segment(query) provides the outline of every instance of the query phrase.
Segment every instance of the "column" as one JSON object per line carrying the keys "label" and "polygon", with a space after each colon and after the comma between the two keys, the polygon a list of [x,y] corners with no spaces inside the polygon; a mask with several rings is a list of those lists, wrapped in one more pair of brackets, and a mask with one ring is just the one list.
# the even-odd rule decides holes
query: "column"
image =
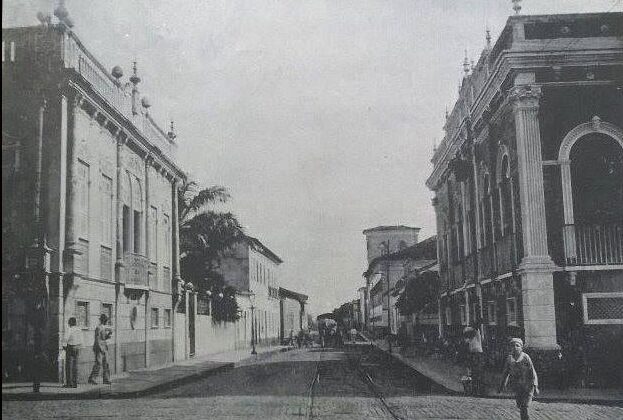
{"label": "column", "polygon": [[577,262],[576,242],[574,221],[573,204],[573,196],[571,178],[571,160],[564,160],[560,162],[562,190],[564,214],[564,227],[563,233],[565,257],[568,264],[576,264]]}
{"label": "column", "polygon": [[124,173],[123,168],[122,153],[126,138],[121,130],[117,136],[116,159],[116,237],[115,286],[115,334],[113,334],[115,345],[114,361],[115,365],[115,373],[119,374],[122,366],[121,355],[121,349],[119,325],[119,312],[120,298],[123,291],[122,286],[125,280],[124,261],[123,256],[124,252],[123,223],[123,179]]}
{"label": "column", "polygon": [[153,159],[151,155],[146,155],[144,162],[144,174],[145,184],[144,188],[145,192],[144,219],[144,239],[145,249],[144,249],[148,267],[147,276],[147,285],[148,287],[145,293],[145,366],[149,368],[150,362],[150,342],[149,335],[151,328],[151,297],[150,292],[151,286],[151,279],[154,273],[153,273],[151,264],[150,245],[150,224],[151,220],[150,213],[150,193],[149,172],[149,168]]}
{"label": "column", "polygon": [[77,230],[78,216],[78,201],[77,197],[78,183],[76,166],[77,162],[76,151],[77,147],[76,132],[76,119],[77,111],[80,107],[83,99],[81,95],[75,93],[69,110],[67,122],[68,126],[67,133],[68,137],[67,146],[67,168],[68,172],[67,181],[67,222],[66,227],[67,231],[65,252],[66,252],[65,258],[66,266],[65,272],[71,276],[75,270],[75,259],[76,255],[81,255],[78,245],[78,234]]}
{"label": "column", "polygon": [[172,257],[173,255],[172,262],[173,278],[176,282],[181,280],[179,256],[179,224],[178,205],[178,201],[179,179],[176,177],[173,183],[172,196],[172,236],[173,234],[172,242],[173,250]]}
{"label": "column", "polygon": [[524,255],[519,267],[522,284],[522,299],[526,345],[534,349],[549,350],[557,349],[554,303],[553,274],[555,266],[548,254],[546,221],[540,131],[538,116],[539,102],[541,91],[539,86],[521,84],[517,85],[517,80],[533,81],[533,74],[517,75],[516,86],[511,89],[510,96],[515,119],[519,170],[520,199]]}

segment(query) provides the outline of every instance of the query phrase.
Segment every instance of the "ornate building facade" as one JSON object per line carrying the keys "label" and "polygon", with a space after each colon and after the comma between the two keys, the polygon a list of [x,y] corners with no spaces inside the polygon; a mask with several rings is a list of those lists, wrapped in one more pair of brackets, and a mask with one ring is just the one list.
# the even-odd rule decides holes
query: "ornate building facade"
{"label": "ornate building facade", "polygon": [[113,373],[162,364],[187,356],[174,353],[174,329],[186,327],[175,323],[174,297],[185,293],[179,274],[177,203],[177,186],[186,179],[176,162],[176,141],[174,132],[165,133],[149,115],[149,99],[140,96],[136,62],[129,80],[125,81],[120,66],[107,71],[71,30],[68,19],[57,24],[43,21],[41,26],[2,29],[2,51],[3,253],[3,369],[8,377],[23,377],[34,353],[43,355],[46,376],[52,377],[60,373],[57,357],[68,318],[74,316],[83,330],[83,347],[79,361],[79,376],[84,382],[93,362],[93,332],[101,313],[107,314],[114,333],[111,340],[110,363]]}
{"label": "ornate building facade", "polygon": [[464,326],[474,321],[483,321],[485,346],[491,363],[499,362],[505,351],[507,337],[523,337],[542,370],[559,350],[584,369],[583,375],[589,382],[620,383],[623,360],[615,351],[623,345],[623,34],[623,13],[593,14],[533,16],[513,16],[508,20],[495,45],[489,42],[476,63],[464,62],[465,73],[456,103],[445,121],[445,137],[433,157],[434,169],[426,184],[435,194],[441,290],[440,303],[444,335],[457,338]]}

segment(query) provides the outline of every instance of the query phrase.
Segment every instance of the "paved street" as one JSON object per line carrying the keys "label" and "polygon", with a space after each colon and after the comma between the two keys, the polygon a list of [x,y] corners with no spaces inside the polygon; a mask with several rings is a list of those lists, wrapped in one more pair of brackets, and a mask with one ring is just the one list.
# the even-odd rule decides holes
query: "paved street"
{"label": "paved street", "polygon": [[[341,351],[314,348],[279,353],[268,359],[239,363],[235,369],[138,400],[39,401],[33,402],[3,401],[2,412],[4,418],[149,418],[153,419],[182,418],[238,418],[282,419],[287,418],[347,419],[381,419],[404,418],[431,419],[514,419],[519,417],[512,400],[480,399],[445,395],[425,378],[418,376],[397,364],[388,365],[385,358],[378,353],[370,353],[368,349]],[[622,408],[560,403],[535,403],[532,410],[534,419],[602,419],[623,418]]]}

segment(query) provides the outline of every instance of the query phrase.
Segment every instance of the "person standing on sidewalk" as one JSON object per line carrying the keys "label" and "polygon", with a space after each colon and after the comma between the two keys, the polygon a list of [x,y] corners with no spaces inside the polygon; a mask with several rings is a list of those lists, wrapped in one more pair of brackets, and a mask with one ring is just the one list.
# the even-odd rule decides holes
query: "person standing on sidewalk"
{"label": "person standing on sidewalk", "polygon": [[498,390],[499,394],[505,388],[509,379],[512,387],[515,393],[516,404],[520,411],[521,420],[529,420],[528,408],[533,396],[539,394],[537,375],[530,357],[523,351],[523,341],[519,338],[513,338],[510,340],[511,348],[511,352],[506,360],[503,373],[502,381]]}
{"label": "person standing on sidewalk", "polygon": [[88,384],[97,384],[95,379],[99,374],[100,367],[102,368],[103,384],[110,384],[110,372],[108,362],[108,348],[107,341],[112,335],[112,329],[107,325],[108,318],[105,314],[101,314],[99,319],[100,323],[95,330],[95,335],[93,347],[93,350],[95,354],[95,360],[93,368],[88,380]]}
{"label": "person standing on sidewalk", "polygon": [[82,344],[82,330],[77,325],[76,317],[70,317],[68,321],[68,328],[65,334],[63,346],[66,356],[66,387],[77,388],[77,360],[79,356],[79,350]]}
{"label": "person standing on sidewalk", "polygon": [[471,376],[472,380],[472,391],[474,395],[483,396],[484,392],[483,352],[482,343],[482,338],[478,323],[474,323],[471,327],[466,327],[464,331],[464,335],[468,348],[468,361],[469,371],[468,376]]}

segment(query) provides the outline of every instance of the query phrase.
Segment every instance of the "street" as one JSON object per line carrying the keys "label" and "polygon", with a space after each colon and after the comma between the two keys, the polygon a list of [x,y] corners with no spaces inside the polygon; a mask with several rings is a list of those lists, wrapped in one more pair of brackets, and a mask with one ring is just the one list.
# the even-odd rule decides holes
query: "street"
{"label": "street", "polygon": [[[503,399],[471,398],[447,395],[428,380],[395,362],[389,363],[386,357],[366,346],[338,350],[314,348],[278,353],[262,360],[241,362],[234,369],[140,399],[64,401],[2,401],[2,416],[7,419],[30,418],[195,418],[199,419],[214,418],[222,419],[237,418],[279,419],[292,418],[341,419],[416,419],[515,419],[520,417],[513,400]],[[610,419],[623,417],[623,408],[563,403],[543,403],[536,401],[531,407],[533,419]]]}

